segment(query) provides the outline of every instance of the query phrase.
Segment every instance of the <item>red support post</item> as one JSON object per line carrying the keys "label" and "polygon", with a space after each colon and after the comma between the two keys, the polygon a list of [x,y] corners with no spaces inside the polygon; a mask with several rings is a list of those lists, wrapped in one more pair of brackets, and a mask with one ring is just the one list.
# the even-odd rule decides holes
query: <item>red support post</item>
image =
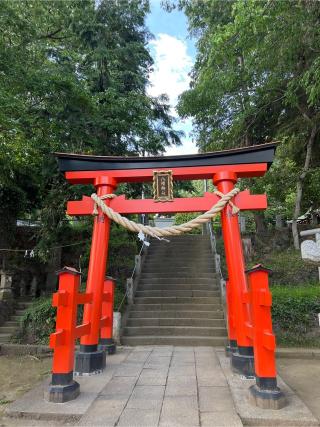
{"label": "red support post", "polygon": [[229,357],[233,352],[234,354],[237,350],[237,346],[236,323],[236,319],[234,307],[234,302],[232,296],[231,288],[229,280],[227,278],[226,283],[226,296],[227,314],[228,336],[229,344],[226,349],[226,355]]}
{"label": "red support post", "polygon": [[[229,281],[231,297],[234,302],[234,312],[236,315],[236,331],[238,352],[232,353],[231,358],[231,362],[232,366],[235,371],[247,376],[252,376],[254,372],[253,359],[253,346],[252,339],[246,335],[246,324],[250,319],[250,314],[248,306],[244,300],[244,295],[247,291],[247,285],[243,252],[240,230],[238,219],[238,215],[233,215],[231,206],[228,204],[221,213],[222,230],[225,248],[226,260],[229,276]],[[217,187],[219,191],[225,194],[231,191],[237,181],[237,175],[233,172],[226,171],[215,174],[213,178],[213,182]]]}
{"label": "red support post", "polygon": [[113,339],[113,318],[114,304],[115,284],[115,280],[108,276],[104,282],[104,296],[102,306],[102,318],[108,319],[106,326],[102,327],[100,333],[100,340],[99,349],[105,350],[109,354],[114,354],[116,351],[116,345]]}
{"label": "red support post", "polygon": [[281,409],[285,404],[284,395],[277,386],[277,379],[275,353],[276,343],[272,328],[271,305],[272,307],[272,296],[269,290],[268,278],[269,270],[260,265],[258,265],[247,271],[250,293],[253,327],[254,355],[255,367],[256,385],[250,388],[250,400],[256,405],[268,409]]}
{"label": "red support post", "polygon": [[[86,292],[92,294],[92,303],[84,305],[84,311],[83,322],[91,324],[90,333],[82,337],[80,343],[80,350],[76,355],[75,370],[78,375],[100,373],[105,367],[105,352],[102,350],[98,350],[98,346],[100,331],[100,324],[102,309],[103,290],[107,259],[110,228],[110,219],[104,215],[99,208],[98,214],[94,219],[94,223],[89,265]],[[99,197],[103,196],[114,192],[117,184],[113,177],[102,176],[95,179],[95,186]],[[109,199],[105,202],[109,205]]]}
{"label": "red support post", "polygon": [[45,393],[45,398],[51,402],[60,403],[75,399],[80,394],[80,387],[78,383],[73,380],[73,371],[76,333],[77,311],[77,300],[80,281],[80,273],[72,268],[66,267],[59,272],[59,289],[53,296],[52,306],[57,307],[56,331],[50,335],[50,347],[54,349],[52,371],[52,380],[47,391]]}

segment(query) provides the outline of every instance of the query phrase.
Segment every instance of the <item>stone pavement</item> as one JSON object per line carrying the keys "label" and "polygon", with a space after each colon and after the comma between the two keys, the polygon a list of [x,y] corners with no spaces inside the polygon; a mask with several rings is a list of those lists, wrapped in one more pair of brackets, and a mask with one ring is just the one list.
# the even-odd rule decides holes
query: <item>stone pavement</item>
{"label": "stone pavement", "polygon": [[214,349],[210,347],[195,347],[149,346],[130,349],[121,350],[127,354],[123,361],[114,372],[112,377],[83,417],[79,421],[80,426],[149,426],[171,427],[186,426],[220,426],[243,426],[235,410],[231,394]]}
{"label": "stone pavement", "polygon": [[82,392],[76,400],[62,404],[55,404],[43,400],[43,389],[49,385],[50,377],[7,407],[7,416],[0,417],[0,427],[32,426],[36,427],[69,425],[92,426],[137,426],[141,427],[166,426],[178,427],[183,426],[240,426],[244,425],[265,426],[319,426],[319,422],[312,414],[306,405],[319,417],[320,388],[317,382],[312,380],[320,369],[317,359],[305,361],[298,359],[281,359],[278,363],[280,372],[288,382],[289,386],[278,376],[278,383],[286,394],[288,405],[279,411],[267,411],[251,406],[247,400],[248,386],[255,381],[245,380],[230,370],[230,361],[225,356],[222,348],[202,347],[142,346],[133,348],[123,347],[118,349],[117,354],[107,357],[107,368],[101,375],[77,378]]}

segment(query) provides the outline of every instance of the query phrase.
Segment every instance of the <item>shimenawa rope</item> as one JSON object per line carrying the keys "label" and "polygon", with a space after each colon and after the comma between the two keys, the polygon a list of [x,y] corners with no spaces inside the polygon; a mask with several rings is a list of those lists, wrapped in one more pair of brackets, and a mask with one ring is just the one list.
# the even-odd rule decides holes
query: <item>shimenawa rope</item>
{"label": "shimenawa rope", "polygon": [[108,194],[99,197],[95,192],[91,196],[94,202],[93,216],[98,214],[98,206],[102,211],[103,213],[118,224],[133,232],[141,232],[152,237],[158,238],[177,235],[190,231],[195,228],[200,226],[204,223],[208,222],[222,211],[224,207],[229,203],[232,208],[232,214],[234,215],[239,212],[239,208],[232,203],[231,199],[239,193],[241,189],[235,188],[225,195],[217,190],[213,192],[221,198],[211,209],[195,218],[183,224],[162,228],[149,226],[134,222],[116,212],[104,203],[104,200],[118,197],[114,194]]}

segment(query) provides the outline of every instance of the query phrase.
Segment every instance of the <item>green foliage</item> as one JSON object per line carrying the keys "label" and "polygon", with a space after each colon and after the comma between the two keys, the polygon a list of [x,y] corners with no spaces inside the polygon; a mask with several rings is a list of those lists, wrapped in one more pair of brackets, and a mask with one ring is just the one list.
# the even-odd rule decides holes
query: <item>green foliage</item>
{"label": "green foliage", "polygon": [[273,301],[272,306],[272,316],[274,329],[279,343],[287,345],[320,345],[320,336],[318,322],[318,314],[320,311],[320,286],[301,286],[297,287],[287,286],[275,286],[271,287]]}
{"label": "green foliage", "polygon": [[[297,202],[297,211],[308,209],[312,203],[319,208],[319,185],[314,184],[319,176],[320,162],[320,151],[315,148],[319,143],[319,129],[320,105],[319,101],[320,85],[320,62],[319,58],[320,36],[318,32],[320,7],[319,2],[251,0],[234,0],[226,2],[222,0],[203,1],[181,0],[177,2],[188,17],[190,32],[197,38],[197,58],[191,74],[190,89],[182,94],[179,104],[180,116],[192,118],[199,147],[203,151],[259,144],[274,140],[281,142],[274,165],[264,179],[245,181],[253,191],[261,190],[269,193],[270,213],[282,213],[291,219]],[[296,201],[296,185],[306,158],[306,144],[312,134],[312,130],[316,129],[314,147],[311,158],[311,164],[306,178],[302,177],[301,182],[305,180],[302,202]]]}
{"label": "green foliage", "polygon": [[[52,307],[52,296],[48,297],[43,297],[35,301],[26,311],[22,319],[20,328],[13,338],[14,342],[33,344],[48,344],[50,334],[55,331],[56,313],[56,308]],[[114,305],[114,311],[118,308],[123,299],[124,293],[122,288],[116,287]],[[83,305],[78,306],[77,319],[77,324],[81,324],[83,312]]]}
{"label": "green foliage", "polygon": [[[276,249],[269,246],[265,239],[261,244],[255,246],[256,254],[253,260],[248,265],[249,268],[257,263],[261,263],[272,270],[272,273],[270,277],[270,282],[282,285],[289,286],[288,284],[294,287],[304,283],[308,284],[317,282],[317,270],[315,266],[307,263],[301,259],[301,253],[293,249]],[[262,249],[262,244],[265,247]]]}
{"label": "green foliage", "polygon": [[65,219],[65,200],[78,198],[84,191],[69,188],[57,171],[57,165],[51,153],[55,151],[109,155],[121,155],[164,152],[167,145],[180,143],[179,132],[173,129],[174,118],[170,114],[167,96],[152,97],[147,94],[148,79],[153,63],[146,46],[151,36],[145,26],[145,17],[149,10],[149,1],[113,0],[80,0],[60,1],[24,0],[18,1],[2,0],[0,15],[0,27],[4,29],[0,44],[0,205],[8,220],[1,221],[0,235],[8,240],[2,242],[1,247],[13,246],[14,225],[17,216],[41,220],[41,227],[38,237],[37,252],[43,262],[47,260],[47,248],[69,243],[65,236],[70,235]]}
{"label": "green foliage", "polygon": [[52,305],[52,297],[44,297],[37,300],[27,309],[23,317],[20,330],[18,334],[15,338],[16,341],[39,344],[47,344],[49,335],[55,330],[55,323],[56,309]]}
{"label": "green foliage", "polygon": [[[195,219],[199,214],[200,216],[200,212],[196,213],[179,213],[174,216],[174,224],[176,225],[180,225],[192,220],[193,219]],[[202,226],[200,226],[198,227],[193,229],[191,233],[192,234],[201,234],[202,232]]]}

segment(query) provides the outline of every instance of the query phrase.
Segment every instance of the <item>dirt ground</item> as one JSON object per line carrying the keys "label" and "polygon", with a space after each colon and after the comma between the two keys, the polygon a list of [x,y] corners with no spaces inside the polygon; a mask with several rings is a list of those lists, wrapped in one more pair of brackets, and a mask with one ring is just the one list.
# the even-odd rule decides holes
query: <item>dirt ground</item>
{"label": "dirt ground", "polygon": [[[13,419],[4,416],[4,412],[7,405],[32,388],[45,376],[51,372],[51,367],[52,361],[51,357],[40,358],[31,355],[19,356],[10,356],[0,355],[0,427],[7,426],[39,426],[44,425],[44,422],[23,419]],[[52,423],[45,422],[45,425],[57,425],[56,423]]]}
{"label": "dirt ground", "polygon": [[288,385],[292,388],[308,407],[316,418],[320,420],[320,360],[318,359],[285,359],[277,359],[277,366],[279,374]]}

